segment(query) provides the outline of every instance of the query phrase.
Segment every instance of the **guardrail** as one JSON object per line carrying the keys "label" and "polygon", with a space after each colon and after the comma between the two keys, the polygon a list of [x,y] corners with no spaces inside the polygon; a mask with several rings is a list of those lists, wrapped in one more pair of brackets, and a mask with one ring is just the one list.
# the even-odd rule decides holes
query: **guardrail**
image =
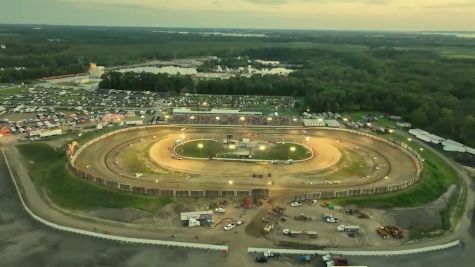
{"label": "guardrail", "polygon": [[190,248],[221,251],[228,252],[228,245],[219,245],[173,241],[150,239],[134,238],[115,235],[108,234],[104,234],[70,227],[57,224],[40,217],[33,213],[26,204],[25,200],[24,200],[19,187],[14,176],[7,158],[3,148],[1,148],[4,159],[17,192],[22,206],[27,213],[36,221],[40,223],[56,230],[103,239],[122,242],[122,243],[126,243],[150,245],[155,245],[171,247],[177,247]]}
{"label": "guardrail", "polygon": [[329,254],[347,256],[395,256],[415,254],[439,251],[463,245],[460,240],[456,240],[451,242],[439,245],[411,249],[397,250],[382,250],[366,251],[332,250],[305,250],[287,249],[265,248],[248,248],[248,253],[262,253],[267,252],[284,254],[297,255],[324,255]]}

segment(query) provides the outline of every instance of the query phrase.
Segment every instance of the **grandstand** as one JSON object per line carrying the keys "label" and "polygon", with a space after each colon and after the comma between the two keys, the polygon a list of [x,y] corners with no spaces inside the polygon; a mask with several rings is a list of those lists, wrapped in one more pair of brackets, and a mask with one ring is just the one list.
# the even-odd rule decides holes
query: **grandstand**
{"label": "grandstand", "polygon": [[332,119],[328,119],[319,118],[315,119],[303,119],[303,122],[304,126],[311,127],[325,127],[325,126],[329,127],[336,128],[340,127],[340,123],[336,120]]}
{"label": "grandstand", "polygon": [[174,108],[173,111],[173,115],[180,115],[185,114],[192,115],[190,114],[211,115],[242,115],[246,116],[253,115],[262,115],[262,112],[250,111],[243,111],[231,109],[215,109],[200,111],[196,110],[192,110],[189,108]]}

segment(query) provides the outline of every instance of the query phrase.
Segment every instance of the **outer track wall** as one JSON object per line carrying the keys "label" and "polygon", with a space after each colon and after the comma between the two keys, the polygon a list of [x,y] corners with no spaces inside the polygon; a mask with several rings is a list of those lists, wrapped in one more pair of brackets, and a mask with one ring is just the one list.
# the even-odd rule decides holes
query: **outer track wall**
{"label": "outer track wall", "polygon": [[[245,189],[239,189],[232,191],[210,191],[205,188],[192,191],[188,190],[168,188],[160,188],[152,187],[148,188],[142,187],[136,187],[130,184],[117,183],[116,181],[110,181],[105,178],[93,176],[75,167],[75,161],[82,151],[92,144],[102,140],[110,136],[123,132],[150,128],[161,127],[156,125],[152,126],[147,126],[133,127],[122,129],[108,133],[93,139],[81,146],[74,155],[70,158],[70,165],[75,174],[79,177],[91,182],[114,189],[125,191],[137,194],[156,196],[181,197],[238,197],[251,196],[257,198],[267,198],[270,194],[270,188],[257,188],[249,190]],[[382,138],[362,132],[344,129],[329,128],[332,130],[339,130],[365,136],[397,148],[402,152],[408,155],[414,160],[417,171],[415,176],[398,184],[379,187],[356,189],[313,192],[295,196],[295,200],[318,199],[324,199],[348,197],[381,194],[403,190],[419,182],[421,176],[423,164],[422,159],[418,153],[403,143],[392,142]],[[271,127],[281,129],[296,129],[296,127]],[[196,127],[206,128],[206,126],[200,125]],[[317,129],[330,129],[328,128],[320,127]],[[224,126],[208,126],[211,127],[226,127]],[[175,126],[165,126],[169,128]]]}

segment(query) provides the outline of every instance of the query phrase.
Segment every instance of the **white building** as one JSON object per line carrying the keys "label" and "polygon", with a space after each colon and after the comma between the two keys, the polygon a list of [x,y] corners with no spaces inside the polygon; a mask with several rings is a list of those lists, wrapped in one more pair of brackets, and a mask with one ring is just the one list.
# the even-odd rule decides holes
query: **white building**
{"label": "white building", "polygon": [[453,140],[449,139],[448,139],[443,142],[442,143],[444,152],[445,151],[462,152],[466,152],[466,147],[462,144]]}
{"label": "white building", "polygon": [[415,137],[426,142],[430,142],[436,144],[440,144],[445,141],[445,139],[441,137],[430,133],[420,129],[410,129],[409,132],[411,134],[417,136]]}
{"label": "white building", "polygon": [[62,134],[62,130],[60,129],[55,129],[57,130],[44,131],[40,133],[40,137],[46,137],[60,135]]}
{"label": "white building", "polygon": [[475,149],[470,147],[466,147],[466,152],[470,154],[475,155]]}
{"label": "white building", "polygon": [[143,122],[143,120],[133,120],[129,121],[124,121],[124,124],[127,125],[141,125],[145,124]]}
{"label": "white building", "polygon": [[212,210],[208,210],[206,211],[202,211],[188,212],[184,212],[180,213],[181,221],[189,221],[190,219],[201,220],[208,220],[212,219],[213,215],[213,211]]}
{"label": "white building", "polygon": [[194,114],[213,115],[217,115],[221,114],[226,115],[262,115],[262,112],[246,111],[235,110],[225,109],[213,109],[206,111],[196,111],[192,110],[189,108],[174,108],[173,110],[173,114]]}

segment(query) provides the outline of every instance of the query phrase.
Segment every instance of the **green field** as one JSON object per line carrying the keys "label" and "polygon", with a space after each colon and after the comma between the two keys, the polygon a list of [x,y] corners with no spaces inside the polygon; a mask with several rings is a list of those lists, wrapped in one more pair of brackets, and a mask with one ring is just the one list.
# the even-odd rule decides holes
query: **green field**
{"label": "green field", "polygon": [[26,92],[27,90],[26,88],[12,87],[9,87],[5,88],[0,88],[0,97],[4,97],[11,96],[17,94]]}
{"label": "green field", "polygon": [[135,208],[153,212],[166,204],[171,202],[172,200],[168,198],[158,198],[139,196],[122,192],[109,190],[84,181],[78,178],[72,174],[67,166],[67,162],[65,154],[63,150],[56,150],[44,143],[18,145],[17,147],[28,165],[29,174],[34,183],[44,188],[50,198],[57,204],[62,207],[72,209],[82,209],[87,210],[101,208]]}
{"label": "green field", "polygon": [[139,157],[143,156],[140,154],[144,152],[132,147],[128,147],[122,150],[120,162],[124,169],[125,170],[129,172],[146,173],[155,173],[144,163],[146,162]]}
{"label": "green field", "polygon": [[224,151],[223,145],[216,141],[212,140],[198,140],[189,142],[179,145],[174,150],[179,154],[186,157],[202,158],[215,157],[219,153]]}
{"label": "green field", "polygon": [[[252,159],[263,160],[289,160],[287,159],[299,160],[306,159],[312,154],[307,148],[301,145],[292,143],[280,143],[263,145],[263,144],[251,149]],[[210,140],[195,140],[180,145],[175,148],[175,151],[180,155],[185,157],[202,158],[216,157],[223,158],[238,158],[238,156],[232,153],[237,150],[238,146],[231,149],[228,147],[216,141]]]}
{"label": "green field", "polygon": [[430,203],[438,198],[447,191],[450,185],[459,183],[456,171],[446,164],[443,159],[428,149],[420,150],[420,146],[414,142],[408,142],[407,138],[399,135],[393,134],[390,138],[401,141],[406,141],[410,147],[419,151],[420,155],[424,158],[424,169],[422,173],[423,181],[403,191],[378,196],[378,195],[367,197],[341,199],[336,201],[337,202],[342,205],[349,204],[354,204],[362,206],[368,205],[369,206],[394,207],[412,207]]}
{"label": "green field", "polygon": [[[272,160],[286,160],[291,159],[296,160],[300,160],[308,158],[312,153],[304,146],[293,143],[278,143],[273,146],[271,146],[267,149],[262,151],[257,149],[253,151],[253,158],[257,159]],[[295,150],[290,150],[293,149]]]}

